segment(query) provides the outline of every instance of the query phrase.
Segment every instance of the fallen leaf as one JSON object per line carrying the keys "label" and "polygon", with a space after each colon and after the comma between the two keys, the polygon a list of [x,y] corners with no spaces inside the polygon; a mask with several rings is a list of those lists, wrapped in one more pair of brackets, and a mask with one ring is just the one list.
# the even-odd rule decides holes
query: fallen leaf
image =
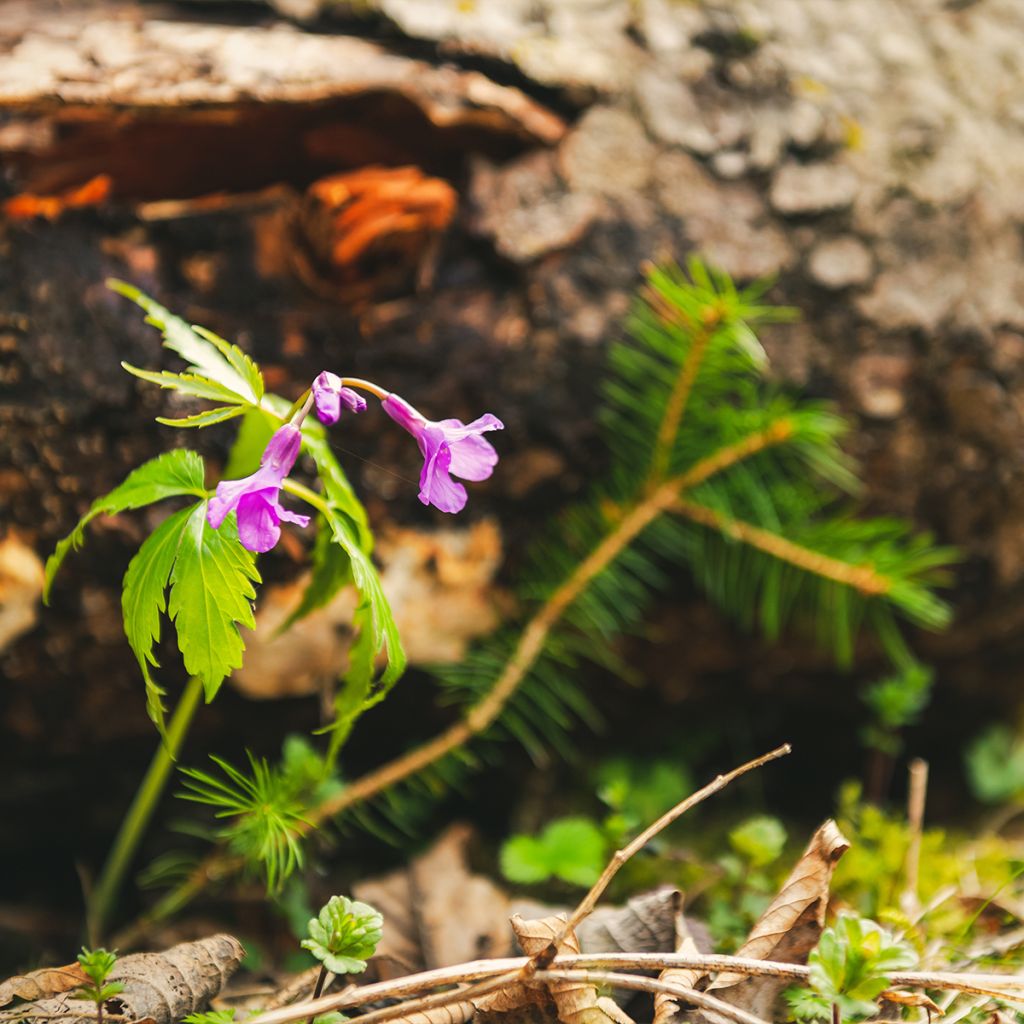
{"label": "fallen leaf", "polygon": [[15,999],[36,1000],[51,997],[78,987],[86,983],[88,979],[78,962],[62,967],[40,969],[21,976],[15,976],[0,984],[0,1007],[5,1006]]}
{"label": "fallen leaf", "polygon": [[[849,847],[849,843],[832,820],[828,820],[814,834],[808,847],[774,899],[753,927],[746,941],[737,952],[737,956],[755,959],[769,959],[780,962],[803,963],[821,935],[828,903],[829,888],[835,865]],[[748,977],[729,972],[721,974],[707,989],[726,1001],[763,1018],[774,1019],[774,1008],[780,993],[790,982],[772,977]]]}
{"label": "fallen leaf", "polygon": [[[563,1024],[632,1024],[631,1019],[610,999],[598,997],[595,987],[585,982],[573,981],[551,981],[545,986],[555,1004],[559,1021]],[[514,933],[524,953],[529,957],[544,951],[561,933],[567,919],[563,914],[540,919],[526,920],[514,914],[511,921]],[[480,1001],[477,1006],[483,1010],[513,1009],[536,1001],[536,987],[532,985],[514,984]],[[560,953],[579,953],[581,948],[574,932],[569,932],[557,946]]]}
{"label": "fallen leaf", "polygon": [[917,992],[889,989],[881,993],[878,998],[885,1001],[903,1006],[924,1007],[930,1015],[942,1016],[945,1012],[936,1003],[923,992]]}
{"label": "fallen leaf", "polygon": [[509,948],[508,919],[508,900],[501,890],[487,878],[468,872],[466,849],[473,832],[467,825],[454,825],[425,853],[411,862],[408,867],[352,887],[354,898],[371,904],[384,915],[387,925],[375,959],[387,956],[412,971],[448,966],[483,957],[504,955]]}
{"label": "fallen leaf", "polygon": [[[673,947],[675,952],[686,955],[699,955],[700,951],[691,933],[685,916],[682,911],[682,894],[676,891],[674,900],[676,912],[674,917],[675,927],[675,941]],[[666,993],[657,993],[654,998],[654,1013],[653,1024],[670,1024],[681,1010],[677,998]],[[693,989],[705,974],[701,971],[681,968],[666,968],[659,976],[660,980]]]}
{"label": "fallen leaf", "polygon": [[[676,938],[676,916],[679,904],[678,889],[667,885],[630,898],[625,905],[617,907],[599,907],[580,923],[576,930],[582,951],[586,953],[625,952],[662,952],[673,948]],[[543,904],[533,901],[513,901],[511,911],[527,919],[567,912],[572,908]],[[686,917],[686,925],[700,952],[711,952],[712,944],[709,932],[703,922]]]}
{"label": "fallen leaf", "polygon": [[[230,935],[222,934],[194,942],[181,943],[161,953],[132,954],[118,959],[109,980],[124,983],[124,990],[106,1004],[114,1012],[139,1024],[149,1019],[154,1024],[173,1024],[189,1013],[205,1010],[210,1000],[220,992],[243,958],[245,949]],[[0,1021],[18,1021],[24,1024],[48,1024],[58,1018],[65,1024],[95,1024],[95,1004],[75,998],[72,991],[53,998],[44,998],[8,1011],[0,1012]]]}

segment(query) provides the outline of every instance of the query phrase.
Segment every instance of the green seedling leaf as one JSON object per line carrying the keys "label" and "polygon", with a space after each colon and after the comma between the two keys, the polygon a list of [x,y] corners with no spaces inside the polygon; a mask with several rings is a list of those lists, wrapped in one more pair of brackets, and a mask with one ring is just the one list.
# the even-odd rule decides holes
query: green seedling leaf
{"label": "green seedling leaf", "polygon": [[235,405],[240,404],[244,407],[248,401],[231,389],[210,378],[192,373],[176,373],[169,371],[150,371],[138,368],[122,361],[121,365],[126,371],[143,380],[156,384],[162,388],[172,390],[195,397]]}
{"label": "green seedling leaf", "polygon": [[1024,793],[1024,741],[1005,725],[995,725],[970,744],[965,756],[968,779],[975,796],[986,803],[998,804],[1017,799]]}
{"label": "green seedling leaf", "polygon": [[44,601],[48,601],[53,580],[68,552],[81,546],[86,526],[100,514],[110,515],[142,507],[166,498],[181,495],[192,495],[202,498],[206,497],[203,460],[197,453],[182,449],[176,449],[154,458],[136,469],[117,487],[106,495],[95,500],[88,511],[69,534],[56,545],[54,552],[46,562]]}
{"label": "green seedling leaf", "polygon": [[158,423],[169,426],[181,428],[201,428],[217,424],[246,413],[247,409],[243,404],[233,406],[225,406],[181,418],[156,417]]}
{"label": "green seedling leaf", "polygon": [[589,886],[596,882],[606,861],[607,843],[603,834],[595,823],[585,818],[564,818],[550,823],[538,837],[522,835],[513,837],[504,844],[501,853],[501,869],[507,879],[522,884],[533,884],[555,877],[574,885]]}
{"label": "green seedling leaf", "polygon": [[788,837],[785,828],[778,819],[768,816],[759,816],[750,819],[730,832],[729,841],[734,850],[755,868],[763,867],[773,862],[781,855]]}
{"label": "green seedling leaf", "polygon": [[873,921],[848,913],[840,914],[833,926],[824,930],[817,946],[808,957],[810,988],[827,1002],[838,1006],[844,1019],[863,1020],[877,1015],[877,997],[890,986],[890,973],[915,966],[919,957],[908,944],[897,941]]}
{"label": "green seedling leaf", "polygon": [[172,572],[168,611],[176,626],[179,646],[188,672],[202,679],[207,702],[213,699],[225,677],[242,663],[244,644],[237,624],[251,628],[255,625],[251,601],[256,597],[253,584],[261,581],[253,556],[239,541],[233,514],[219,529],[210,528],[206,520],[206,505],[205,501],[192,511],[182,534]]}
{"label": "green seedling leaf", "polygon": [[189,372],[221,385],[232,394],[232,401],[258,404],[263,394],[263,382],[255,363],[239,349],[203,329],[193,328],[135,287],[122,281],[111,279],[107,281],[108,287],[139,305],[147,314],[146,321],[160,329],[164,337],[164,345],[182,357],[189,365]]}
{"label": "green seedling leaf", "polygon": [[117,952],[100,948],[91,950],[83,946],[80,954],[78,954],[77,959],[83,971],[92,982],[94,987],[98,988],[102,986],[110,974],[117,961]]}
{"label": "green seedling leaf", "polygon": [[234,1024],[235,1020],[235,1012],[232,1008],[225,1010],[221,1010],[191,1013],[187,1015],[183,1018],[184,1024]]}
{"label": "green seedling leaf", "polygon": [[152,650],[160,635],[160,617],[166,610],[166,590],[183,535],[197,509],[206,508],[203,504],[178,511],[162,523],[143,544],[130,562],[123,581],[122,606],[125,633],[137,660],[145,682],[148,712],[161,734],[165,735],[163,691],[153,679],[150,668],[159,666]]}
{"label": "green seedling leaf", "polygon": [[308,950],[334,974],[361,973],[366,967],[366,961],[374,952],[382,936],[383,916],[372,906],[340,896],[333,896],[316,917],[309,921],[309,937],[300,944]]}

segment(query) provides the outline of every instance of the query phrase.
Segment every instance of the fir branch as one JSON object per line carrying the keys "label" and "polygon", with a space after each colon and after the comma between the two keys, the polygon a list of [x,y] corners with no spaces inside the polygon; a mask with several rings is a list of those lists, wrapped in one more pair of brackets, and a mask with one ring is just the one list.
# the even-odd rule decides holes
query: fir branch
{"label": "fir branch", "polygon": [[853,565],[792,542],[781,536],[739,520],[730,518],[695,502],[680,498],[673,503],[672,510],[700,524],[716,530],[789,564],[813,574],[853,588],[865,596],[879,596],[888,593],[892,587],[892,580],[877,572],[871,565]]}

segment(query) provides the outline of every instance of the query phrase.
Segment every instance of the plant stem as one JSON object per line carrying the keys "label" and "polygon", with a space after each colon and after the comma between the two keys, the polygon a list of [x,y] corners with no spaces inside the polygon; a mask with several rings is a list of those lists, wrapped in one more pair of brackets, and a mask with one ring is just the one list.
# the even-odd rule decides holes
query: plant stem
{"label": "plant stem", "polygon": [[[319,999],[322,994],[325,982],[328,974],[328,970],[325,964],[322,964],[314,987],[312,998],[314,1000]],[[308,1019],[307,1024],[313,1024],[316,1014],[312,1013]]]}
{"label": "plant stem", "polygon": [[90,945],[98,945],[116,898],[142,838],[162,795],[175,760],[180,749],[203,692],[201,679],[193,675],[188,681],[170,720],[165,741],[160,743],[119,830],[97,883],[89,898],[87,916]]}

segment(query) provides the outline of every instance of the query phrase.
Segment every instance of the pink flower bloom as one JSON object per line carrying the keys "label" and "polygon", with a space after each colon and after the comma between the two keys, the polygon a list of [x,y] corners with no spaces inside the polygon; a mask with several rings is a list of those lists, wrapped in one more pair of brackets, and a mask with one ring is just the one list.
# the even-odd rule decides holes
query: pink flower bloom
{"label": "pink flower bloom", "polygon": [[333,424],[338,421],[343,403],[353,413],[363,412],[367,406],[365,399],[356,391],[343,385],[340,377],[328,371],[322,371],[311,385],[318,417],[324,424]]}
{"label": "pink flower bloom", "polygon": [[294,465],[301,447],[301,429],[290,422],[278,429],[271,438],[261,458],[260,467],[255,473],[241,480],[223,481],[217,485],[215,496],[208,501],[207,520],[210,526],[217,530],[232,510],[236,511],[240,542],[244,547],[253,552],[264,552],[274,547],[280,536],[280,521],[289,521],[305,528],[309,523],[309,517],[291,512],[280,504],[279,493],[282,484]]}
{"label": "pink flower bloom", "polygon": [[467,502],[466,488],[452,479],[453,475],[472,482],[489,478],[499,457],[492,445],[480,435],[489,431],[503,429],[503,423],[489,412],[468,425],[457,419],[429,421],[397,395],[391,394],[381,401],[383,408],[392,419],[414,436],[424,457],[424,465],[421,473],[419,498],[423,504],[433,505],[442,511],[453,513],[460,511]]}

